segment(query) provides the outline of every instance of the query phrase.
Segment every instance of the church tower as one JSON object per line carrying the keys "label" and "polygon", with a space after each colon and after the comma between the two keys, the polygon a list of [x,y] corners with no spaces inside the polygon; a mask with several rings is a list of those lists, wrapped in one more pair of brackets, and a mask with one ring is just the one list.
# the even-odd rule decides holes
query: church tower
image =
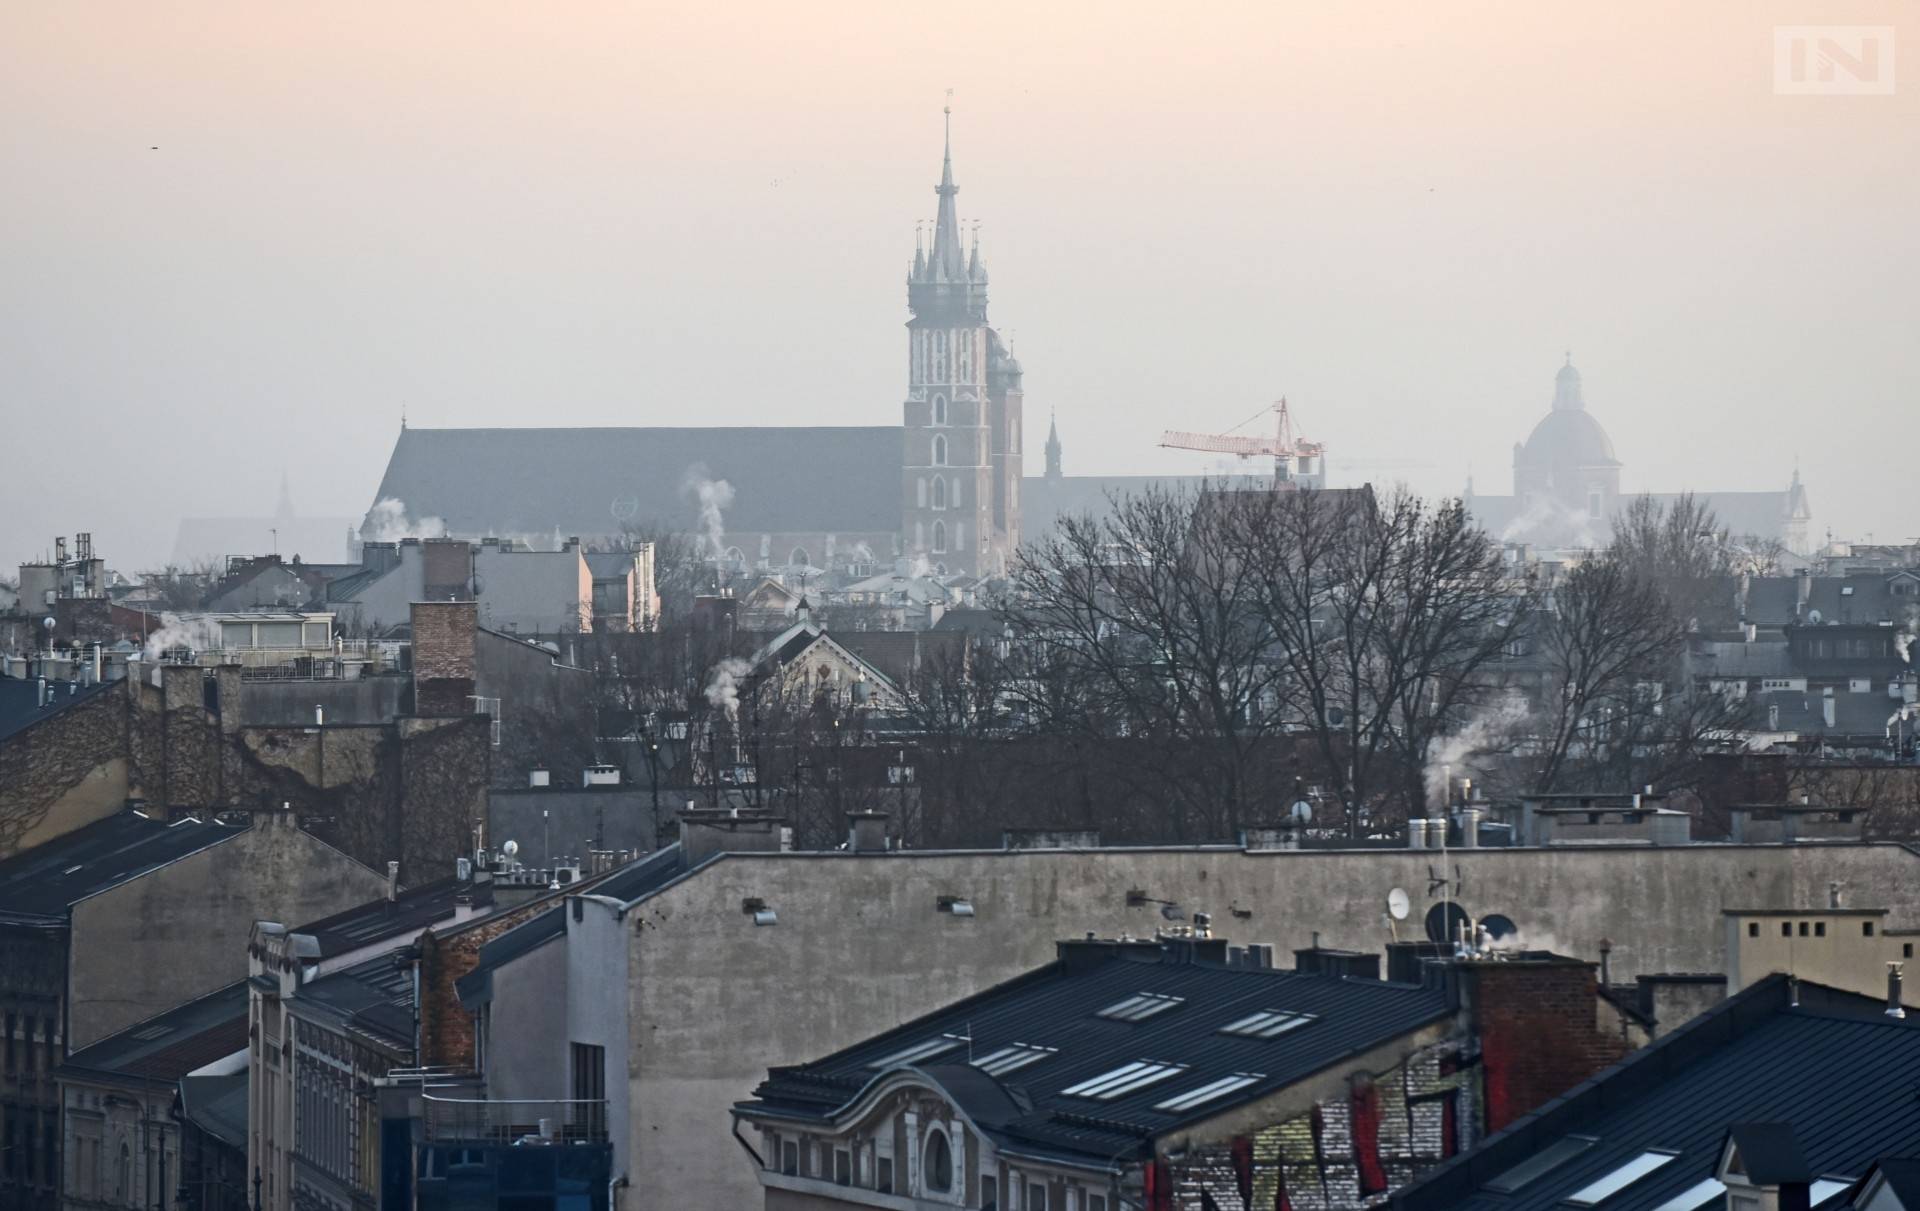
{"label": "church tower", "polygon": [[912,555],[923,556],[934,570],[988,576],[1002,574],[1017,543],[1022,403],[1021,367],[987,323],[987,278],[976,237],[970,249],[963,244],[956,207],[951,152],[949,108],[947,139],[931,241],[917,244],[908,280],[909,386],[903,412],[903,544]]}

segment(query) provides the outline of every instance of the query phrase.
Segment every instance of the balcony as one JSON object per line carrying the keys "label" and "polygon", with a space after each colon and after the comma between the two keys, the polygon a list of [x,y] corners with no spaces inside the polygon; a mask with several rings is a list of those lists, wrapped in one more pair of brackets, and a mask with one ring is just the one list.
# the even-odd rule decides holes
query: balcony
{"label": "balcony", "polygon": [[568,1144],[608,1142],[605,1100],[524,1100],[456,1099],[425,1095],[422,1099],[422,1119],[426,1142],[492,1144]]}

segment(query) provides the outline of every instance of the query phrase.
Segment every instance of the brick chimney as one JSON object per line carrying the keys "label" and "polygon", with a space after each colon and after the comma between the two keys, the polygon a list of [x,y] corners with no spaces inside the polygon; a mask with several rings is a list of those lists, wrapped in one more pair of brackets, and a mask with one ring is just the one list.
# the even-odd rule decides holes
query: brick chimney
{"label": "brick chimney", "polygon": [[473,713],[476,660],[477,606],[469,602],[418,602],[411,605],[415,715],[422,717],[448,717]]}
{"label": "brick chimney", "polygon": [[1593,963],[1545,952],[1527,952],[1517,956],[1455,964],[1462,981],[1463,1004],[1480,1044],[1483,1064],[1488,1132],[1495,1133],[1624,1057],[1632,1048],[1625,1039],[1600,1028],[1598,988]]}

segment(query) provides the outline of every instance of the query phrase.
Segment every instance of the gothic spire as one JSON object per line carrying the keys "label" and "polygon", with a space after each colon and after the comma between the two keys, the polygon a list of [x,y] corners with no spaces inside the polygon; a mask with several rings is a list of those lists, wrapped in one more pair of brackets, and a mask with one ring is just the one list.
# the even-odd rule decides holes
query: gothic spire
{"label": "gothic spire", "polygon": [[1045,445],[1045,476],[1050,479],[1057,479],[1061,477],[1061,445],[1054,416],[1050,408],[1049,432]]}
{"label": "gothic spire", "polygon": [[954,198],[958,191],[953,179],[951,148],[951,104],[943,109],[946,129],[941,180],[936,189],[939,201],[929,265],[931,275],[936,279],[956,282],[966,280],[966,270]]}

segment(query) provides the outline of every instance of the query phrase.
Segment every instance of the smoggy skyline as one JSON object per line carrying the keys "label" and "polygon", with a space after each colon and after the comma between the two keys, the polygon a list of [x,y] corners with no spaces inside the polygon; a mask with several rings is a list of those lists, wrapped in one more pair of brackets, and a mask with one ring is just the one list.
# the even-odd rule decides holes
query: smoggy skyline
{"label": "smoggy skyline", "polygon": [[1914,341],[1920,73],[1889,96],[1783,96],[1772,89],[1775,25],[1888,25],[1913,56],[1920,26],[1911,5],[1710,1],[1686,6],[1308,6],[980,5],[954,16],[898,6],[346,4],[300,10],[241,4],[8,6],[0,20],[0,365],[5,367],[4,568],[81,529],[122,570],[165,558],[180,516],[270,514],[284,473],[301,514],[359,516],[369,506],[404,411],[414,425],[897,424],[905,385],[905,272],[939,172],[941,108],[950,87],[962,223],[980,224],[995,321],[1026,365],[1029,470],[1055,412],[1070,473],[1193,473],[1205,459],[1154,447],[1162,428],[1226,429],[1285,393],[1305,434],[1329,443],[1334,483],[1402,478],[1425,493],[1510,490],[1512,448],[1546,411],[1567,348],[1635,491],[1779,489],[1800,464],[1820,534],[1901,541],[1920,533],[1902,440],[1920,388]]}

